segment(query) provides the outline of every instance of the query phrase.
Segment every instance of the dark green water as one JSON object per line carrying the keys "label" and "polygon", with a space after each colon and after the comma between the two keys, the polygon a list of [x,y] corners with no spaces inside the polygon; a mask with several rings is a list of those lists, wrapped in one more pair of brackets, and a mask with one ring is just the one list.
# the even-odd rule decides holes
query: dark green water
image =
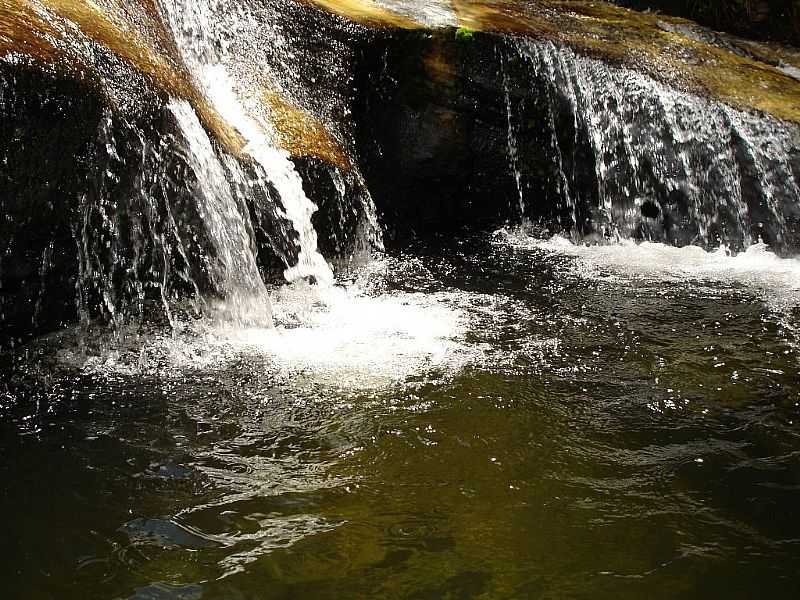
{"label": "dark green water", "polygon": [[[279,369],[266,354],[241,350],[216,359],[212,348],[196,339],[196,366],[178,368],[165,351],[148,349],[153,333],[126,343],[144,349],[137,360],[94,347],[74,331],[35,342],[4,361],[0,431],[0,577],[4,598],[54,599],[495,598],[795,598],[800,591],[800,387],[798,262],[772,261],[744,265],[681,251],[672,265],[657,266],[658,256],[629,247],[609,256],[472,238],[409,250],[370,275],[369,294],[426,303],[457,312],[462,320],[447,358],[422,353],[408,372],[351,383],[349,370],[319,378],[313,368]],[[380,336],[360,350],[375,370],[386,360]]]}

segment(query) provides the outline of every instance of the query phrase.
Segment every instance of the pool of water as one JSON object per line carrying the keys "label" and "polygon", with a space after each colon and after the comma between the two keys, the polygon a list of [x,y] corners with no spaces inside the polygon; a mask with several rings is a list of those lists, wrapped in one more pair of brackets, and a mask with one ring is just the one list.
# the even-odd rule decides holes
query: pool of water
{"label": "pool of water", "polygon": [[795,598],[800,577],[800,260],[775,258],[759,246],[737,256],[649,244],[584,247],[556,239],[539,241],[518,230],[490,235],[420,244],[352,271],[332,290],[297,286],[273,291],[276,330],[236,330],[186,317],[176,331],[153,324],[112,331],[73,328],[34,342],[0,359],[0,569],[5,597],[46,599],[495,598]]}

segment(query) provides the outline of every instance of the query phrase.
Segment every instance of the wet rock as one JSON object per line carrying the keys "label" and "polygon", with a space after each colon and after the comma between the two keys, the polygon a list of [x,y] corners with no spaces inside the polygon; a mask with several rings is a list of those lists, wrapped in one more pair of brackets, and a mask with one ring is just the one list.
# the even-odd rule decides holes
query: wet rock
{"label": "wet rock", "polygon": [[66,78],[32,61],[20,61],[14,64],[0,62],[0,140],[0,253],[0,343],[33,328],[47,330],[75,318],[76,243],[72,231],[79,196],[93,167],[87,161],[103,113],[104,103],[91,82]]}
{"label": "wet rock", "polygon": [[792,44],[796,46],[800,45],[800,6],[795,0],[735,0],[721,3],[710,0],[701,1],[693,0],[611,0],[619,5],[640,10],[649,10],[694,20],[715,29],[728,31],[754,39],[779,41]]}
{"label": "wet rock", "polygon": [[[504,94],[504,59],[502,40],[495,35],[477,34],[468,41],[458,40],[454,29],[432,32],[399,32],[377,38],[363,53],[364,61],[359,67],[358,88],[361,92],[354,111],[363,171],[382,218],[396,238],[405,240],[408,236],[464,227],[488,227],[520,217],[519,191],[510,166],[507,110]],[[527,175],[537,169],[550,170],[548,165],[526,151],[530,148],[523,144],[521,148],[531,160],[520,160]],[[518,86],[527,84],[509,77]],[[511,93],[520,94],[519,87]]]}
{"label": "wet rock", "polygon": [[[800,67],[800,56],[792,49],[773,46],[759,50],[759,55],[771,55],[766,63],[760,56],[743,56],[730,50],[730,44],[714,34],[698,41],[696,33],[686,37],[680,31],[691,24],[684,20],[662,15],[627,10],[606,2],[543,0],[532,2],[518,2],[514,0],[452,0],[454,14],[453,25],[465,30],[500,34],[556,43],[584,55],[598,58],[610,64],[624,66],[680,89],[727,103],[743,110],[756,109],[780,118],[800,122],[800,83],[785,72],[778,64]],[[350,18],[359,18],[364,7],[374,6],[369,0],[308,0]],[[393,16],[372,12],[369,21],[377,27],[419,29],[424,21],[417,21],[409,25],[397,24]],[[390,6],[399,5],[397,12],[410,1],[394,0]]]}
{"label": "wet rock", "polygon": [[379,224],[374,219],[373,199],[367,184],[356,170],[352,168],[344,170],[333,164],[314,158],[299,158],[294,160],[295,165],[303,180],[305,194],[319,207],[312,220],[319,237],[318,242],[320,250],[324,255],[335,261],[357,260],[372,251],[383,249],[383,240]]}
{"label": "wet rock", "polygon": [[[372,204],[378,207],[382,227],[395,242],[466,227],[487,228],[528,218],[548,230],[597,237],[619,235],[678,244],[728,244],[738,250],[761,238],[781,253],[790,253],[800,242],[800,153],[795,122],[800,122],[800,89],[791,52],[720,35],[684,21],[628,11],[605,3],[567,2],[453,1],[453,27],[430,28],[414,9],[397,12],[357,0],[249,0],[242,5],[255,22],[244,41],[231,40],[230,71],[254,87],[256,111],[272,126],[275,142],[292,157],[306,194],[319,206],[314,221],[323,253],[334,260],[382,246]],[[83,317],[139,314],[182,298],[215,293],[209,267],[215,252],[196,202],[198,175],[186,161],[185,144],[167,107],[170,97],[188,100],[212,139],[216,157],[234,162],[243,175],[231,189],[237,205],[246,207],[260,275],[274,278],[297,258],[297,234],[281,214],[285,206],[269,176],[242,152],[243,136],[214,110],[189,74],[152,0],[104,0],[87,8],[82,2],[47,2],[66,29],[55,31],[24,3],[0,5],[0,21],[13,23],[13,35],[0,38],[1,199],[4,220],[0,225],[0,344]]]}

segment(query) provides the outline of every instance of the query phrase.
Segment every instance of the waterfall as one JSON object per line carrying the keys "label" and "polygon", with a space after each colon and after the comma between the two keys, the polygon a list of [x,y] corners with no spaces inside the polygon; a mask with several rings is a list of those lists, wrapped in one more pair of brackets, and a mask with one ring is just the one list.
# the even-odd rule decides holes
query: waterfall
{"label": "waterfall", "polygon": [[[791,161],[797,155],[800,136],[796,127],[763,115],[752,115],[667,86],[632,70],[611,66],[552,43],[514,40],[512,46],[529,68],[534,95],[544,93],[548,125],[553,137],[552,160],[564,185],[559,192],[567,205],[574,205],[578,196],[575,169],[581,166],[574,155],[582,137],[586,139],[594,173],[596,206],[592,207],[596,230],[625,237],[663,237],[677,243],[724,244],[743,250],[763,237],[779,250],[783,248],[785,215],[799,211],[800,192]],[[562,155],[571,150],[571,172],[566,172]],[[555,123],[571,124],[566,130],[559,130]]]}
{"label": "waterfall", "polygon": [[519,167],[519,157],[517,137],[513,125],[511,96],[509,86],[509,79],[507,71],[505,67],[505,61],[501,55],[501,67],[503,83],[503,88],[507,121],[507,141],[508,155],[516,186],[520,215],[524,223],[526,213],[521,174]]}
{"label": "waterfall", "polygon": [[262,168],[264,180],[255,183],[266,189],[269,183],[277,190],[283,205],[282,215],[291,222],[297,234],[297,263],[285,270],[285,278],[289,281],[305,278],[322,283],[332,283],[333,275],[330,267],[317,249],[317,235],[310,218],[317,209],[304,193],[301,179],[285,151],[278,149],[269,136],[270,125],[257,117],[257,110],[249,110],[236,87],[236,83],[224,63],[227,52],[226,42],[232,32],[220,29],[218,15],[235,13],[242,24],[247,16],[238,13],[239,8],[221,0],[161,0],[163,13],[175,39],[179,52],[201,90],[221,116],[243,136],[245,145],[242,151]]}
{"label": "waterfall", "polygon": [[218,159],[210,140],[192,107],[185,101],[173,101],[168,105],[185,137],[190,163],[196,167],[197,185],[195,192],[199,215],[203,221],[215,251],[210,270],[211,278],[217,289],[224,297],[223,308],[226,320],[241,324],[264,325],[271,324],[271,314],[268,295],[257,266],[251,227],[244,217],[247,213],[245,207],[239,205],[232,193],[225,169]]}
{"label": "waterfall", "polygon": [[[428,32],[374,31],[298,2],[238,2],[234,0],[104,0],[98,3],[60,2],[7,3],[1,18],[12,17],[0,79],[0,109],[7,118],[7,188],[0,203],[6,216],[0,239],[0,331],[53,330],[79,317],[85,324],[98,315],[116,324],[141,314],[144,321],[165,318],[179,328],[185,310],[247,325],[269,325],[271,309],[263,277],[283,274],[285,279],[331,284],[334,275],[322,252],[344,270],[382,244],[372,193],[395,240],[459,221],[495,225],[514,215],[584,240],[633,239],[744,250],[762,241],[780,255],[800,247],[800,134],[797,126],[663,84],[632,69],[582,55],[563,45],[513,34],[451,31],[458,23],[450,1],[415,3],[381,0],[376,3],[427,24]],[[55,290],[74,289],[77,297],[56,298]]]}

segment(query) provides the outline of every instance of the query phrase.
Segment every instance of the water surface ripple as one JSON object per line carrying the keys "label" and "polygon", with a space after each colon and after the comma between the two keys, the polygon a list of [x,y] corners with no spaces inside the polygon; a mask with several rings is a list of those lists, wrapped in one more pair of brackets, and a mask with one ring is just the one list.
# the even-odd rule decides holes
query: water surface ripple
{"label": "water surface ripple", "polygon": [[504,231],[491,236],[420,244],[404,253],[377,259],[331,290],[296,286],[271,291],[277,329],[228,331],[188,318],[176,333],[154,326],[107,331],[67,331],[37,340],[2,360],[3,384],[0,388],[1,565],[7,597],[160,599],[303,598],[677,598],[793,598],[800,569],[800,527],[795,516],[800,483],[800,332],[799,261],[775,258],[758,246],[738,256],[653,245],[586,247]]}

